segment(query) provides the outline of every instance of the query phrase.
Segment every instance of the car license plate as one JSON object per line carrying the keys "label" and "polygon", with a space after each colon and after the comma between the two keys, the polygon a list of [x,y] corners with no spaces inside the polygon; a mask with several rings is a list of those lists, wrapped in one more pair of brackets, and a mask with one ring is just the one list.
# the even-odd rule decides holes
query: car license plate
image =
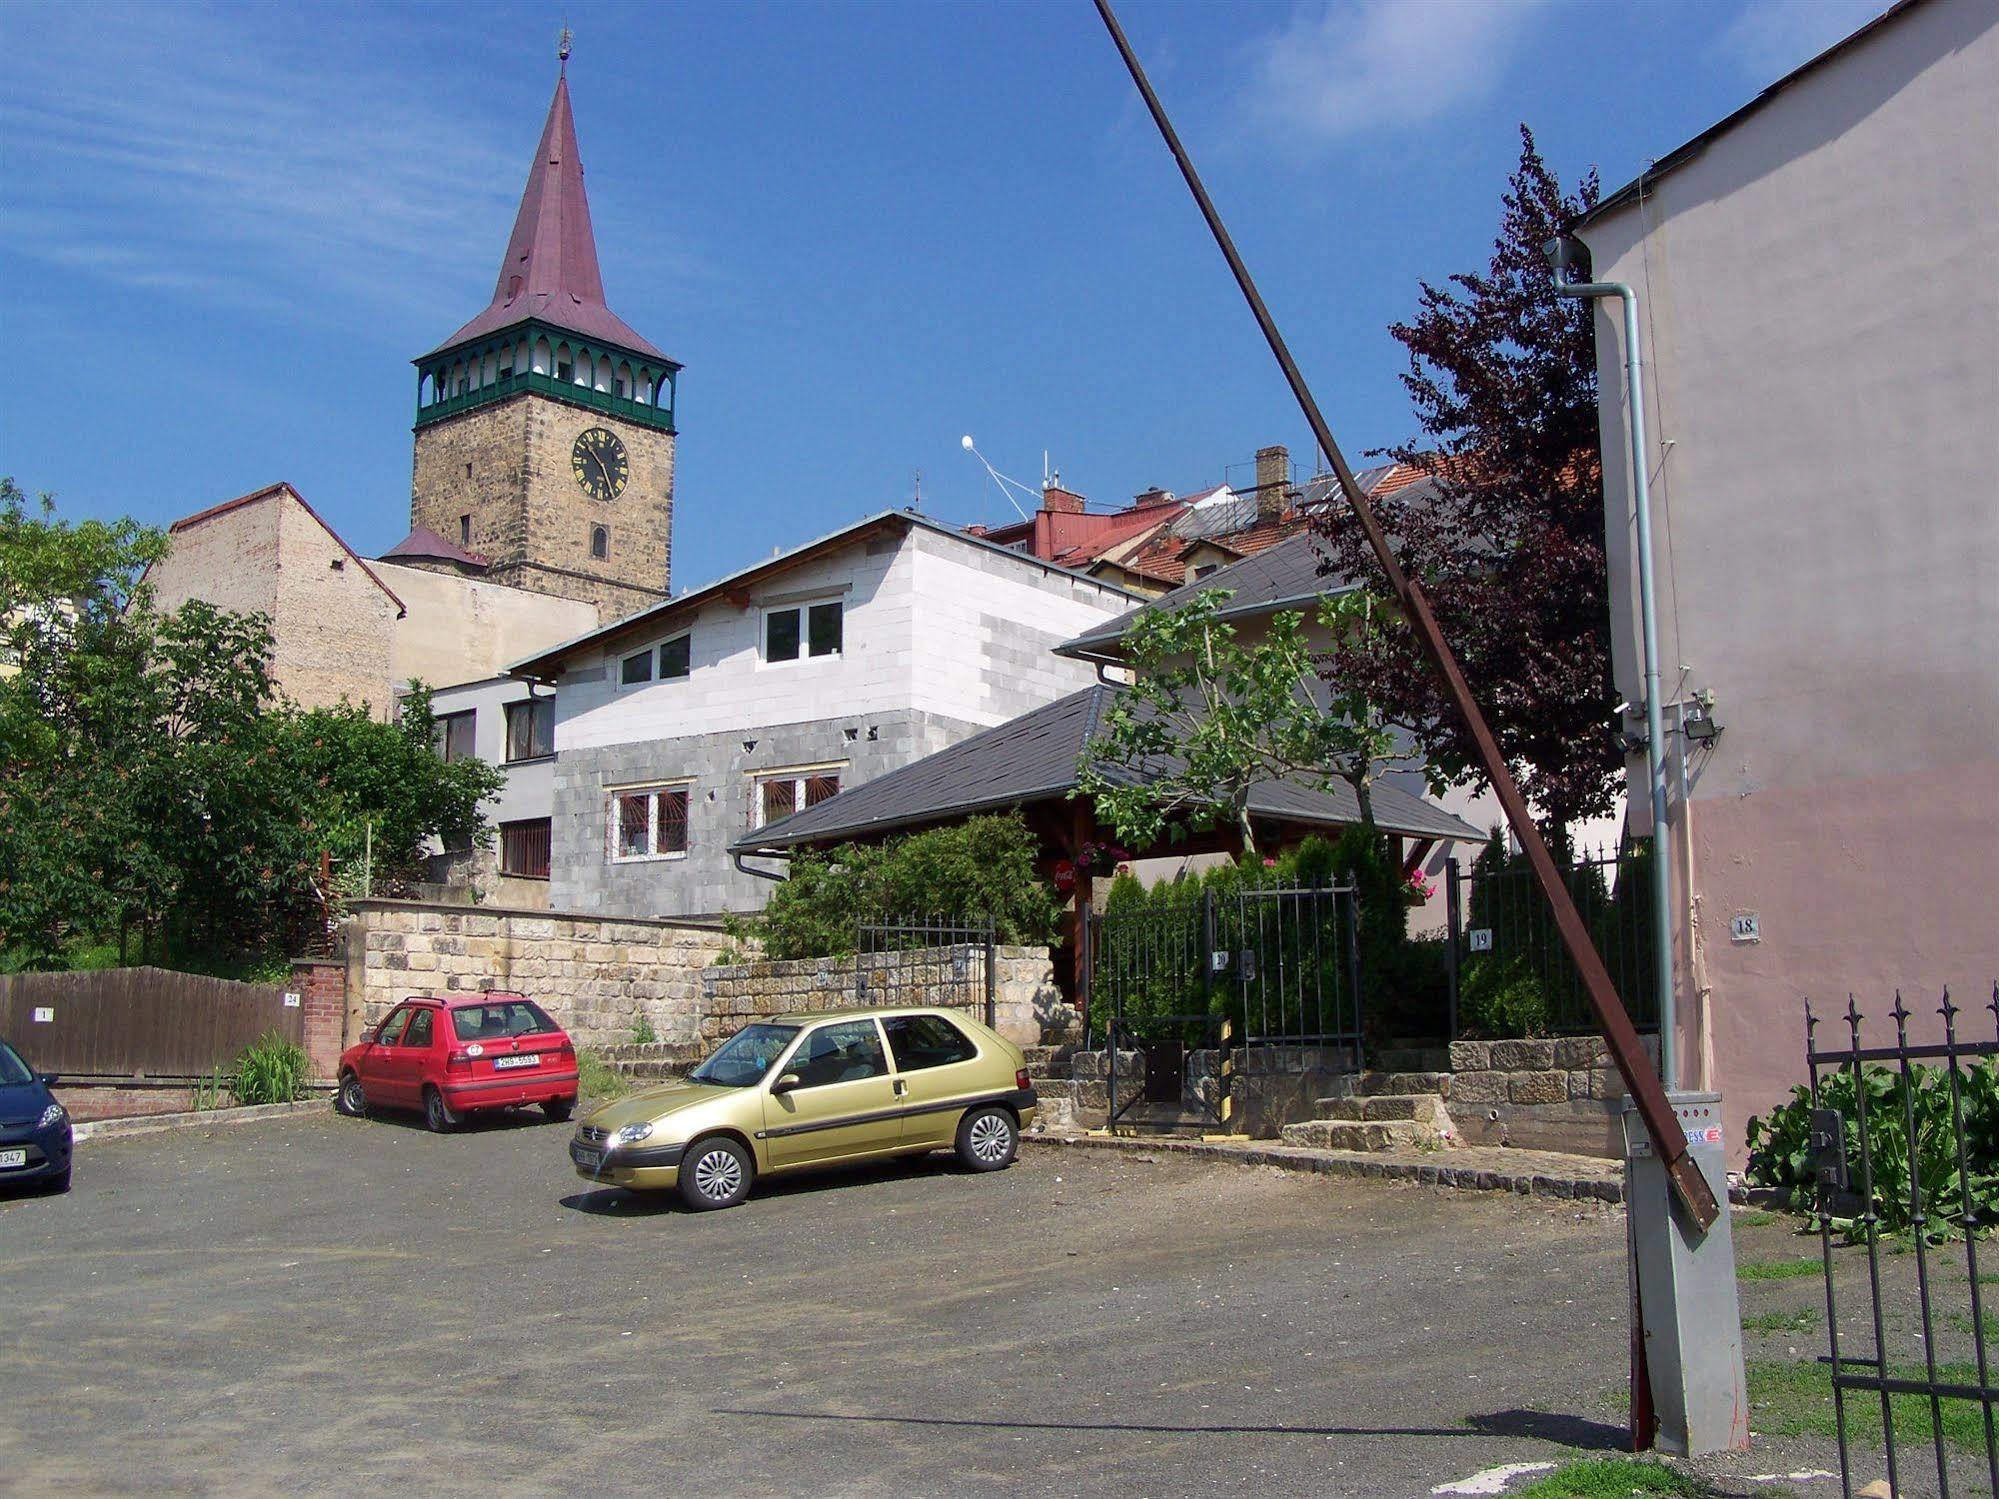
{"label": "car license plate", "polygon": [[588,1170],[594,1172],[600,1169],[602,1161],[601,1153],[578,1147],[573,1154],[578,1164]]}
{"label": "car license plate", "polygon": [[520,1055],[499,1057],[494,1059],[494,1070],[518,1069],[538,1065],[540,1059],[537,1053]]}
{"label": "car license plate", "polygon": [[27,1158],[25,1149],[0,1150],[0,1169],[20,1168],[26,1165]]}

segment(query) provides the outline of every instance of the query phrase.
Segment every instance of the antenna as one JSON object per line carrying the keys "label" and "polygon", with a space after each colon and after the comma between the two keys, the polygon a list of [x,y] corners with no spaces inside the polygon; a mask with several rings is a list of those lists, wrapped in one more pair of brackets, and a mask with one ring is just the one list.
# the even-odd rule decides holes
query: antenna
{"label": "antenna", "polygon": [[911,509],[920,511],[922,500],[922,471],[920,467],[913,470],[913,495]]}
{"label": "antenna", "polygon": [[566,77],[566,63],[571,54],[572,48],[573,34],[570,28],[565,23],[560,32],[558,42],[558,56],[562,74]]}
{"label": "antenna", "polygon": [[1001,491],[1023,521],[1031,518],[1014,497],[1010,489],[1015,489],[1035,500],[1036,504],[1040,504],[1040,496],[1027,486],[1002,474],[996,470],[977,448],[972,435],[966,434],[961,439],[961,447],[979,461],[991,478],[1000,485]]}

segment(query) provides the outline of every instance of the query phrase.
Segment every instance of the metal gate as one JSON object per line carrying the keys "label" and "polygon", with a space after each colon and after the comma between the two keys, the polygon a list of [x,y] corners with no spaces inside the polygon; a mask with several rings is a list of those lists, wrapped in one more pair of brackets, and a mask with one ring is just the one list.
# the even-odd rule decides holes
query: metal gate
{"label": "metal gate", "polygon": [[1144,1102],[1162,1123],[1169,1095],[1180,1098],[1180,1122],[1225,1124],[1235,1079],[1260,1073],[1361,1070],[1363,1049],[1357,894],[1351,886],[1192,892],[1184,901],[1155,895],[1141,905],[1092,913],[1087,932],[1086,1049],[1105,1039],[1109,1114],[1114,1125]]}
{"label": "metal gate", "polygon": [[926,1005],[962,1009],[988,1026],[996,1024],[996,931],[991,919],[971,923],[915,918],[888,922],[862,923],[858,929],[854,992],[856,1006]]}
{"label": "metal gate", "polygon": [[[1999,1495],[1999,1439],[1995,1439],[1995,1387],[1988,1353],[1979,1239],[1991,1222],[1978,1211],[1979,1191],[1991,1189],[1999,1143],[1990,1137],[1991,1059],[1999,1056],[1999,986],[1994,986],[1992,1039],[1961,1040],[1956,1025],[1962,1011],[1944,995],[1941,1044],[1910,1044],[1910,1012],[1896,996],[1894,1045],[1863,1046],[1862,1013],[1850,998],[1845,1018],[1846,1044],[1820,1048],[1815,1034],[1820,1020],[1805,1008],[1812,1106],[1811,1139],[1826,1299],[1830,1374],[1844,1493],[1875,1475],[1856,1471],[1855,1445],[1877,1443],[1890,1492],[1914,1493],[1933,1463],[1938,1494],[1949,1496],[1954,1481],[1967,1490]],[[1835,1231],[1866,1254],[1866,1312],[1842,1325],[1834,1265]],[[1967,1096],[1984,1105],[1967,1138]],[[1889,1238],[1893,1272],[1884,1285],[1883,1238]],[[1889,1211],[1907,1235],[1888,1235],[1882,1224]]]}

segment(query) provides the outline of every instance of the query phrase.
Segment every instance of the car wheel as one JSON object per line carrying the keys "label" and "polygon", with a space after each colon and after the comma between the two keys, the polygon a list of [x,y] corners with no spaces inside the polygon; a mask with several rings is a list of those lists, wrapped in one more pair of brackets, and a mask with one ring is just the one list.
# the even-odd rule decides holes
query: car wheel
{"label": "car wheel", "polygon": [[678,1187],[683,1200],[692,1210],[705,1211],[733,1206],[747,1195],[754,1176],[754,1166],[748,1150],[730,1138],[717,1136],[698,1141],[687,1150],[678,1171]]}
{"label": "car wheel", "polygon": [[972,1170],[984,1172],[1002,1169],[1012,1161],[1017,1151],[1018,1125],[1013,1115],[1006,1109],[991,1104],[969,1110],[963,1118],[957,1131],[956,1152],[960,1160]]}
{"label": "car wheel", "polygon": [[427,1087],[424,1092],[424,1112],[427,1128],[434,1133],[444,1133],[453,1129],[459,1124],[459,1117],[442,1096],[441,1091],[434,1087]]}
{"label": "car wheel", "polygon": [[545,1100],[541,1106],[547,1119],[558,1123],[567,1121],[571,1116],[576,1102],[574,1098]]}
{"label": "car wheel", "polygon": [[363,1117],[368,1109],[365,1091],[356,1075],[350,1072],[342,1076],[336,1096],[336,1102],[339,1112],[349,1117]]}

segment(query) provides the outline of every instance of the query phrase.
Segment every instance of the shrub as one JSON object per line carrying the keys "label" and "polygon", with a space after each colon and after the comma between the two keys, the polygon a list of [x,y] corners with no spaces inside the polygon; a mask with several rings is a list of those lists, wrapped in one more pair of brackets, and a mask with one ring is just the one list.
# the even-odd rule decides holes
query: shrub
{"label": "shrub", "polygon": [[641,1011],[634,1026],[632,1034],[632,1043],[642,1045],[655,1043],[658,1038],[648,1016]]}
{"label": "shrub", "polygon": [[[1933,1243],[1957,1235],[1967,1210],[1989,1223],[1999,1211],[1999,1064],[1983,1058],[1959,1074],[1967,1182],[1960,1182],[1958,1148],[1949,1077],[1944,1068],[1912,1065],[1907,1075],[1889,1067],[1864,1067],[1860,1083],[1872,1170],[1874,1207],[1882,1232],[1901,1233],[1911,1229],[1910,1195],[1912,1162],[1925,1209],[1925,1234]],[[1774,1190],[1781,1202],[1794,1210],[1811,1211],[1817,1206],[1816,1165],[1811,1146],[1811,1092],[1800,1084],[1789,1100],[1765,1117],[1752,1117],[1747,1128],[1750,1181]],[[1862,1188],[1859,1119],[1853,1070],[1843,1069],[1820,1078],[1819,1107],[1838,1110],[1846,1119],[1848,1180],[1855,1194]],[[1833,1217],[1834,1227],[1853,1240],[1865,1235],[1856,1211]]]}
{"label": "shrub", "polygon": [[845,844],[825,854],[810,852],[794,857],[789,878],[777,887],[762,915],[733,922],[730,934],[761,943],[763,957],[778,959],[852,954],[863,923],[912,919],[977,924],[991,918],[999,942],[1038,945],[1054,939],[1060,908],[1055,892],[1035,871],[1039,842],[1017,812],[984,816],[873,845]]}
{"label": "shrub", "polygon": [[1549,1005],[1542,976],[1524,956],[1481,955],[1467,960],[1461,973],[1460,1022],[1470,1031],[1492,1039],[1543,1036],[1549,1029]]}
{"label": "shrub", "polygon": [[245,1105],[293,1102],[303,1097],[311,1062],[303,1049],[273,1031],[266,1034],[237,1057],[232,1088],[238,1102]]}

